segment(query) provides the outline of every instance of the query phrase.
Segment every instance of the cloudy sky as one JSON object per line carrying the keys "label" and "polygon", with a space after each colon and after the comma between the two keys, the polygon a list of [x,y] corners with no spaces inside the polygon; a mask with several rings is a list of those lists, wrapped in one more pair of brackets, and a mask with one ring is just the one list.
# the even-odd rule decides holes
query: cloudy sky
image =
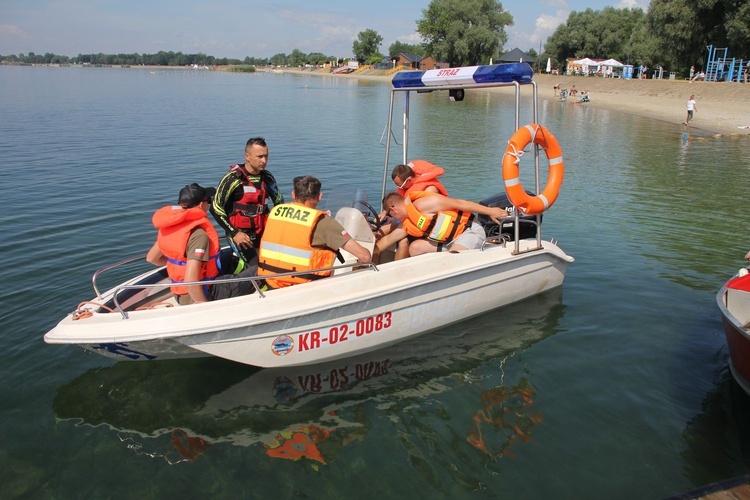
{"label": "cloudy sky", "polygon": [[[298,49],[305,53],[320,52],[330,56],[347,57],[352,56],[352,44],[359,32],[369,28],[378,32],[384,39],[379,51],[387,54],[389,45],[398,40],[405,43],[417,43],[421,41],[416,31],[416,22],[429,4],[429,0],[384,0],[363,2],[354,0],[272,0],[262,2],[255,0],[0,0],[0,55],[34,52],[73,56],[90,53],[155,53],[161,50],[188,53],[204,53],[215,56],[243,59],[247,56],[268,57]],[[503,0],[502,5],[514,17],[514,26],[506,28],[509,38],[505,48],[537,49],[568,16],[571,11],[599,10],[607,6],[647,8],[648,0]]]}

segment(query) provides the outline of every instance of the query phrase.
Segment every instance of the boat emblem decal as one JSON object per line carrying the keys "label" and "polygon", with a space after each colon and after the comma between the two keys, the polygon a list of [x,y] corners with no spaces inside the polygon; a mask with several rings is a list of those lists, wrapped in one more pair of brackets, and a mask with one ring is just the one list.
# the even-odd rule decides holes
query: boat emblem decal
{"label": "boat emblem decal", "polygon": [[272,351],[275,355],[279,356],[283,356],[293,351],[294,346],[294,342],[292,338],[286,335],[275,338],[272,344]]}
{"label": "boat emblem decal", "polygon": [[101,343],[103,344],[94,345],[90,346],[92,350],[105,350],[112,354],[123,356],[132,360],[136,360],[142,357],[147,360],[151,360],[156,359],[156,356],[134,350],[127,347],[128,343]]}

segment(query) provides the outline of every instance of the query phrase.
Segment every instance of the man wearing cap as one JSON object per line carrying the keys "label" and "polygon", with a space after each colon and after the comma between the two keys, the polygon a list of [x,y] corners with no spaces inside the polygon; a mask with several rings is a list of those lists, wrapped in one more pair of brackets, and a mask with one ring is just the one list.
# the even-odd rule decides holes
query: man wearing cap
{"label": "man wearing cap", "polygon": [[232,245],[247,262],[255,262],[257,255],[255,250],[258,246],[269,214],[268,199],[272,201],[274,206],[284,203],[284,199],[280,192],[274,177],[266,168],[269,156],[265,138],[255,137],[248,140],[245,147],[245,163],[233,165],[220,181],[211,205],[211,212],[216,221],[225,231]]}
{"label": "man wearing cap", "polygon": [[180,305],[185,305],[238,296],[252,293],[254,287],[251,281],[183,286],[178,283],[206,280],[255,276],[257,271],[255,266],[247,268],[238,274],[220,275],[220,246],[217,232],[207,217],[208,206],[215,192],[215,188],[206,188],[194,183],[181,189],[177,205],[163,207],[154,214],[152,221],[158,232],[157,240],[147,254],[146,260],[154,265],[161,266],[166,265],[168,275],[174,284],[171,289]]}

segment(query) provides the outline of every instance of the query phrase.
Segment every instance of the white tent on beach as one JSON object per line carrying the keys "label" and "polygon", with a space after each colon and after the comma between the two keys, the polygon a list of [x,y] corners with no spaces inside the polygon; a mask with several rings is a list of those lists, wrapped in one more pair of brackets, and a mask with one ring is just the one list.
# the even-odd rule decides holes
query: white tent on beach
{"label": "white tent on beach", "polygon": [[568,70],[568,74],[573,74],[574,70],[577,75],[579,71],[583,74],[589,74],[589,68],[597,67],[598,62],[589,58],[581,58],[583,59],[574,60],[569,63]]}
{"label": "white tent on beach", "polygon": [[607,59],[607,60],[597,63],[602,66],[615,67],[623,67],[624,65],[618,61],[614,59]]}
{"label": "white tent on beach", "polygon": [[579,66],[595,66],[599,64],[598,62],[593,60],[589,58],[585,58],[581,59],[572,61],[574,65]]}

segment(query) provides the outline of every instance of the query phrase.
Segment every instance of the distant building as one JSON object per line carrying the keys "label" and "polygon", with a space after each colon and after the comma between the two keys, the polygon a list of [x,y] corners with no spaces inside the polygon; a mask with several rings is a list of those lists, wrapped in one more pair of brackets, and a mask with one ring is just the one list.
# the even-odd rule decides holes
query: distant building
{"label": "distant building", "polygon": [[535,63],[535,58],[525,53],[518,48],[514,48],[513,50],[504,54],[498,58],[497,63],[512,63],[525,62],[531,64]]}
{"label": "distant building", "polygon": [[413,69],[420,69],[420,63],[423,59],[421,55],[415,54],[410,54],[400,53],[393,59],[395,62],[394,66],[400,66]]}
{"label": "distant building", "polygon": [[422,70],[441,69],[450,67],[449,63],[443,62],[436,62],[431,56],[427,56],[422,59],[419,64],[419,69]]}
{"label": "distant building", "polygon": [[431,56],[423,57],[417,54],[409,54],[401,53],[391,60],[394,67],[399,67],[403,69],[426,70],[445,68],[449,67],[449,63],[440,62],[436,62]]}

